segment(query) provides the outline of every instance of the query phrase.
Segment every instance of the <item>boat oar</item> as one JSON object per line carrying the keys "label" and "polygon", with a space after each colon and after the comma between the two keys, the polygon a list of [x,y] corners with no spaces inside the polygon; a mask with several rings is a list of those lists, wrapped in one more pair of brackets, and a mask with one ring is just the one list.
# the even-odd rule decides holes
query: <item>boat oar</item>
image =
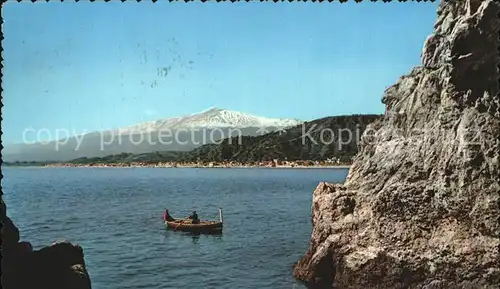
{"label": "boat oar", "polygon": [[174,229],[174,231],[185,221],[190,218],[188,217],[186,217],[186,218],[179,222],[179,224],[177,224],[177,225]]}

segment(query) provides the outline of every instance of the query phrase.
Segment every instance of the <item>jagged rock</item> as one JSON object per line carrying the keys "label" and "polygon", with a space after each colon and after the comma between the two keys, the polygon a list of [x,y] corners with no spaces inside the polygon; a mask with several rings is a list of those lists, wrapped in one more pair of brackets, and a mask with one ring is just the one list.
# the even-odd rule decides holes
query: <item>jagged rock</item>
{"label": "jagged rock", "polygon": [[387,106],[384,118],[367,128],[360,143],[360,149],[344,185],[321,183],[314,192],[312,210],[313,231],[308,252],[294,267],[293,274],[312,288],[496,288],[500,283],[499,224],[500,164],[500,103],[497,67],[498,57],[499,4],[493,1],[468,0],[464,1],[442,1],[439,6],[435,30],[426,40],[422,55],[423,66],[417,67],[385,91],[382,101]]}
{"label": "jagged rock", "polygon": [[6,206],[0,194],[1,206],[1,213],[2,227],[1,231],[2,243],[2,287],[8,289],[36,289],[40,288],[63,289],[91,289],[91,282],[85,266],[83,251],[81,247],[66,241],[58,242],[39,250],[33,251],[30,242],[19,242],[19,231],[12,221],[6,214]]}

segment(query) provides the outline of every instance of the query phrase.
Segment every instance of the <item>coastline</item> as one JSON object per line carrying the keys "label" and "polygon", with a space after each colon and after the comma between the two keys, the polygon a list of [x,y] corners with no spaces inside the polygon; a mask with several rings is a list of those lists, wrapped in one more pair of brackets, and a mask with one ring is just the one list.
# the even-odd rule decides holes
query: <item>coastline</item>
{"label": "coastline", "polygon": [[59,163],[57,164],[50,164],[39,166],[43,168],[66,167],[91,168],[219,168],[217,169],[226,168],[234,169],[243,168],[262,168],[285,169],[349,169],[351,165],[347,164],[298,164],[294,163],[290,164],[272,164],[266,163],[262,164],[244,164],[240,163],[236,164],[224,163],[211,163],[207,164],[187,163],[162,163],[158,164],[138,163],[118,163],[98,164],[100,163],[92,164],[81,164]]}

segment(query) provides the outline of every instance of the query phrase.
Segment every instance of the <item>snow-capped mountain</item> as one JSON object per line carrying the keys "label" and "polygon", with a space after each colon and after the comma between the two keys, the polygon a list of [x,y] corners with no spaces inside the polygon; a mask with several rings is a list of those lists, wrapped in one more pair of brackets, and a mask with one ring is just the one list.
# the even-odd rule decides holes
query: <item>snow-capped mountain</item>
{"label": "snow-capped mountain", "polygon": [[170,130],[196,128],[205,128],[209,129],[220,128],[243,128],[254,127],[277,128],[283,128],[295,126],[304,122],[296,119],[270,118],[258,116],[236,111],[218,108],[211,108],[201,112],[192,114],[187,116],[169,118],[146,122],[118,129],[117,133],[124,134]]}
{"label": "snow-capped mountain", "polygon": [[[187,151],[205,144],[213,143],[221,139],[239,136],[257,136],[299,125],[304,122],[294,119],[269,118],[218,108],[211,108],[201,112],[185,116],[157,120],[112,130],[90,133],[63,140],[53,141],[48,143],[22,144],[17,144],[3,150],[2,160],[7,161],[62,161],[85,157],[99,157],[126,152],[131,153],[144,153],[158,151]],[[170,134],[162,134],[168,130]]]}

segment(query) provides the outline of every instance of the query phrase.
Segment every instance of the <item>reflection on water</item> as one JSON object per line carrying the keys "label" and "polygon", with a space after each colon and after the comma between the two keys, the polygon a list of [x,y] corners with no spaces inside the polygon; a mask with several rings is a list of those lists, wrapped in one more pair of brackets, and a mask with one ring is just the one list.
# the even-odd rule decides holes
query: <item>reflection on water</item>
{"label": "reflection on water", "polygon": [[193,243],[193,244],[197,244],[202,240],[210,240],[211,242],[215,241],[216,242],[222,242],[223,240],[223,233],[204,233],[186,232],[182,232],[178,231],[176,232],[171,229],[165,229],[164,236],[164,238],[191,238]]}

